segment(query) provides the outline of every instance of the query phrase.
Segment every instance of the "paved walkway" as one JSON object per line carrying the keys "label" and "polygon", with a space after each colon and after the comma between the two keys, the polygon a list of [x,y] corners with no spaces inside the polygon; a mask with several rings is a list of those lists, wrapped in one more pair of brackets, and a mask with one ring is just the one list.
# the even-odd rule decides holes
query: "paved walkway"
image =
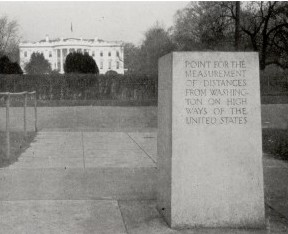
{"label": "paved walkway", "polygon": [[136,234],[226,234],[278,233],[288,233],[288,164],[265,155],[263,160],[264,166],[267,230],[198,229],[177,231],[169,229],[156,209],[156,180],[157,172],[156,167],[157,137],[156,132],[86,132],[55,131],[51,130],[46,132],[39,132],[35,140],[31,145],[21,156],[17,162],[7,168],[0,170],[0,233],[11,234],[65,233],[69,234],[94,233],[115,234],[119,233]]}
{"label": "paved walkway", "polygon": [[39,132],[34,142],[32,142],[30,147],[22,154],[18,161],[9,167],[9,169],[22,168],[31,168],[35,169],[40,168],[93,168],[98,167],[102,168],[113,167],[126,167],[130,168],[137,167],[156,167],[156,132],[149,133],[145,132],[140,133],[110,132],[56,132],[50,131],[48,132]]}

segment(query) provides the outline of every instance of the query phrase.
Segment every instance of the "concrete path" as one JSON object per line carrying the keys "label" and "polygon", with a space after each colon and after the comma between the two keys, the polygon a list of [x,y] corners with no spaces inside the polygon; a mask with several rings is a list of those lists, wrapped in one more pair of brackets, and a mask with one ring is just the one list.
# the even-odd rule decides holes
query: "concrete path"
{"label": "concrete path", "polygon": [[51,131],[47,132],[39,132],[31,146],[24,152],[16,163],[8,167],[9,169],[22,168],[29,168],[33,169],[42,168],[98,168],[117,167],[126,168],[149,167],[156,167],[156,133],[144,133],[104,132],[56,132]]}
{"label": "concrete path", "polygon": [[34,201],[6,201],[0,203],[0,232],[4,234],[61,234],[87,234],[93,233],[110,234],[122,234],[126,233],[125,226],[122,220],[121,213],[117,201],[92,201],[58,200],[42,200]]}
{"label": "concrete path", "polygon": [[37,233],[64,233],[71,234],[91,233],[163,234],[217,234],[288,233],[288,164],[282,161],[274,159],[268,155],[263,157],[264,170],[267,230],[196,229],[190,230],[173,230],[168,227],[156,209],[156,181],[157,171],[156,166],[157,144],[157,132],[92,132],[86,131],[72,132],[67,130],[62,132],[50,130],[46,132],[39,132],[35,140],[31,145],[21,156],[17,162],[7,168],[0,170],[0,233],[10,234]]}

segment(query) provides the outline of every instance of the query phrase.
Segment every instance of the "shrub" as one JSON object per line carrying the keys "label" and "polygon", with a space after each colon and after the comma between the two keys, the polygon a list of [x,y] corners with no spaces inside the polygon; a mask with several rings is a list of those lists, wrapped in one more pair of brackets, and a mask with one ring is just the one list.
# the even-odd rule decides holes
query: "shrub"
{"label": "shrub", "polygon": [[51,66],[48,60],[46,60],[43,54],[37,53],[32,53],[29,63],[25,66],[25,70],[27,74],[47,74],[51,73]]}
{"label": "shrub", "polygon": [[262,135],[263,137],[263,151],[266,153],[270,153],[274,155],[277,158],[285,160],[288,160],[288,130],[280,129],[263,129]]}
{"label": "shrub", "polygon": [[7,56],[4,56],[0,58],[0,74],[23,74],[23,72],[21,68],[18,63],[14,62],[11,62]]}
{"label": "shrub", "polygon": [[79,52],[75,52],[68,54],[65,61],[64,68],[65,73],[81,73],[88,74],[86,73],[98,74],[99,72],[98,66],[97,65],[93,58],[87,53],[83,54]]}

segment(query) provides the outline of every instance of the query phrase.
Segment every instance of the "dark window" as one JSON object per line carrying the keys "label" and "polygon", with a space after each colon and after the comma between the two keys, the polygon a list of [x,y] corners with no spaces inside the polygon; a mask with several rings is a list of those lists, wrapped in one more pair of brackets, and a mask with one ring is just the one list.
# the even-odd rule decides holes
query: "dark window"
{"label": "dark window", "polygon": [[103,56],[103,52],[101,50],[100,55],[102,58]]}
{"label": "dark window", "polygon": [[108,56],[110,57],[111,56],[111,52],[108,52]]}

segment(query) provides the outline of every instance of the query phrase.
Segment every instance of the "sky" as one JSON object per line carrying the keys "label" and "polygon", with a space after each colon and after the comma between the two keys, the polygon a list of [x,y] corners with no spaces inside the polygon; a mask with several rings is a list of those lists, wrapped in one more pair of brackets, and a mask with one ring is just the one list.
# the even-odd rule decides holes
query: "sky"
{"label": "sky", "polygon": [[[184,1],[166,2],[73,2],[45,2],[0,2],[0,17],[7,16],[10,20],[15,19],[20,26],[19,30],[22,40],[37,41],[45,38],[45,35],[48,34],[50,38],[70,37],[95,38],[111,41],[118,41],[131,42],[137,45],[141,44],[146,30],[152,26],[158,21],[167,28],[173,25],[174,20],[174,16],[177,10],[185,7],[189,3]],[[71,23],[72,24],[73,34],[71,31]]]}

